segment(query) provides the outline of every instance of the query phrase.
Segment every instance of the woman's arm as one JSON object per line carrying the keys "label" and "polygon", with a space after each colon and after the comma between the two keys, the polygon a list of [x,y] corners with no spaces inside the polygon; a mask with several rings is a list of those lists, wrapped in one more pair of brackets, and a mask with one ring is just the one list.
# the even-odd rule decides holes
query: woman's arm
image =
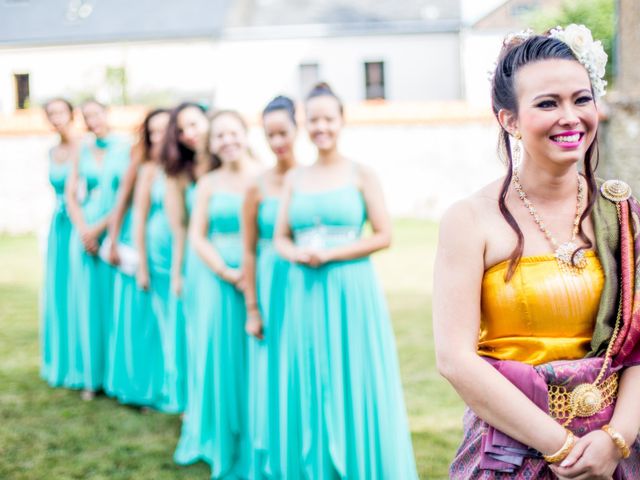
{"label": "woman's arm", "polygon": [[195,204],[189,227],[189,239],[195,251],[209,268],[218,276],[224,280],[237,286],[242,278],[239,270],[228,267],[220,255],[217,250],[209,240],[208,236],[209,224],[208,211],[207,207],[211,196],[213,192],[212,180],[210,174],[207,174],[198,181],[196,188],[196,197]]}
{"label": "woman's arm", "polygon": [[120,261],[117,250],[117,244],[124,217],[132,198],[138,174],[138,169],[142,162],[140,156],[135,153],[133,147],[130,156],[130,161],[118,191],[116,203],[109,216],[108,224],[108,237],[111,243],[111,248],[109,254],[109,259],[112,264],[117,265]]}
{"label": "woman's arm", "polygon": [[80,180],[79,171],[79,155],[75,155],[71,160],[71,169],[65,187],[65,198],[70,219],[77,230],[84,247],[87,252],[93,255],[97,254],[99,246],[96,238],[92,235],[90,227],[86,223],[82,209],[78,200],[78,192]]}
{"label": "woman's arm", "polygon": [[180,295],[182,290],[183,264],[188,219],[186,209],[186,188],[180,178],[176,177],[167,177],[166,182],[166,189],[164,206],[166,211],[169,225],[172,234],[171,289],[176,295]]}
{"label": "woman's arm", "polygon": [[298,169],[295,169],[288,172],[285,177],[282,195],[274,233],[274,245],[279,254],[284,258],[292,262],[306,264],[309,262],[310,256],[295,245],[292,239],[292,233],[289,227],[288,213],[289,205],[293,189],[293,183],[294,175],[297,175]]}
{"label": "woman's arm", "polygon": [[140,261],[136,277],[138,285],[141,289],[148,290],[150,285],[150,280],[146,240],[147,221],[150,208],[150,200],[151,188],[158,168],[152,164],[141,166],[137,188],[135,190],[133,210],[134,238],[134,242],[140,258]]}
{"label": "woman's arm", "polygon": [[516,387],[476,353],[480,323],[481,285],[484,272],[484,238],[471,199],[453,206],[442,218],[434,273],[433,320],[438,370],[453,386],[465,402],[477,415],[495,428],[548,456],[561,448],[567,437],[566,430],[539,408]]}
{"label": "woman's arm", "polygon": [[256,283],[256,252],[258,233],[257,223],[259,206],[261,199],[259,186],[255,184],[248,189],[244,199],[242,213],[243,263],[242,267],[244,276],[245,283],[244,296],[247,313],[246,332],[254,336],[259,339],[263,339],[263,325],[258,306]]}
{"label": "woman's arm", "polygon": [[376,174],[369,168],[359,166],[358,170],[360,174],[361,189],[366,207],[367,215],[372,228],[372,234],[364,237],[355,242],[342,246],[317,253],[318,257],[316,262],[312,259],[311,264],[320,264],[332,261],[339,261],[350,260],[367,256],[382,249],[389,247],[391,243],[392,229],[391,221],[387,210],[382,189]]}

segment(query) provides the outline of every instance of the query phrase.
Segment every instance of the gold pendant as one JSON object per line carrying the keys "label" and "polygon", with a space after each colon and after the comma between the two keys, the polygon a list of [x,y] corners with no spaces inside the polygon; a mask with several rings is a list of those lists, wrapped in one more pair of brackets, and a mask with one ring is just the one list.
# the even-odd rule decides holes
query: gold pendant
{"label": "gold pendant", "polygon": [[587,262],[583,249],[575,253],[578,249],[577,245],[570,241],[559,245],[555,252],[555,256],[561,268],[572,270],[581,270],[586,267]]}
{"label": "gold pendant", "polygon": [[603,399],[601,391],[597,387],[592,384],[585,383],[579,385],[571,392],[570,401],[572,411],[579,417],[588,417],[600,411]]}

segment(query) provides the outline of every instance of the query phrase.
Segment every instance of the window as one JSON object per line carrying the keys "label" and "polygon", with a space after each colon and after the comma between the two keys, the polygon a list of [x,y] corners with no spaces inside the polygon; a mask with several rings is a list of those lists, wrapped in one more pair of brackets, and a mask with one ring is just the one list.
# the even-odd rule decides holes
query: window
{"label": "window", "polygon": [[376,62],[364,62],[365,72],[365,97],[367,100],[372,99],[385,99],[384,66],[384,62],[380,61]]}
{"label": "window", "polygon": [[316,63],[306,63],[304,64],[300,64],[299,68],[300,82],[300,87],[301,97],[305,98],[310,91],[319,81],[319,65]]}
{"label": "window", "polygon": [[509,14],[513,17],[517,17],[525,15],[530,13],[539,8],[539,2],[535,0],[533,1],[527,1],[511,6]]}
{"label": "window", "polygon": [[14,74],[15,84],[16,90],[16,109],[25,109],[29,108],[30,104],[29,74]]}

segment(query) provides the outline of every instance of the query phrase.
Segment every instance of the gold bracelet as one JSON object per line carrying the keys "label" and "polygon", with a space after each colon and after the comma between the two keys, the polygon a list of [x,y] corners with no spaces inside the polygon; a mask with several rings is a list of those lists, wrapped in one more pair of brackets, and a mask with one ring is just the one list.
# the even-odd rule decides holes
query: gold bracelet
{"label": "gold bracelet", "polygon": [[567,436],[563,445],[558,451],[550,455],[543,455],[543,457],[546,462],[551,464],[560,462],[566,458],[569,454],[573,448],[575,444],[575,435],[571,431],[567,430]]}
{"label": "gold bracelet", "polygon": [[608,424],[607,424],[600,428],[607,433],[611,438],[615,445],[618,449],[623,460],[629,457],[631,453],[630,449],[622,435],[616,430]]}

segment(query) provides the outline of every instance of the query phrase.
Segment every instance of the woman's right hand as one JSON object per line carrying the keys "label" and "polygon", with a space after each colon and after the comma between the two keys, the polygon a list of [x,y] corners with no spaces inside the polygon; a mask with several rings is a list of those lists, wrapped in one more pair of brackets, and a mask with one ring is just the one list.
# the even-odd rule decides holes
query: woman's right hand
{"label": "woman's right hand", "polygon": [[183,279],[182,275],[173,275],[171,279],[171,291],[177,296],[181,296],[183,288]]}
{"label": "woman's right hand", "polygon": [[245,324],[245,329],[246,333],[253,336],[259,340],[264,340],[263,322],[260,313],[256,310],[254,310],[247,313],[247,320]]}
{"label": "woman's right hand", "polygon": [[244,288],[244,275],[242,270],[234,268],[225,268],[225,270],[221,273],[220,277],[225,281],[235,286],[238,290],[242,291]]}
{"label": "woman's right hand", "polygon": [[150,276],[148,270],[145,268],[139,268],[136,274],[136,281],[139,288],[145,291],[148,291],[150,287]]}
{"label": "woman's right hand", "polygon": [[99,234],[95,230],[95,229],[89,226],[84,226],[79,229],[80,237],[83,245],[86,252],[92,255],[96,255],[99,249],[98,238]]}

